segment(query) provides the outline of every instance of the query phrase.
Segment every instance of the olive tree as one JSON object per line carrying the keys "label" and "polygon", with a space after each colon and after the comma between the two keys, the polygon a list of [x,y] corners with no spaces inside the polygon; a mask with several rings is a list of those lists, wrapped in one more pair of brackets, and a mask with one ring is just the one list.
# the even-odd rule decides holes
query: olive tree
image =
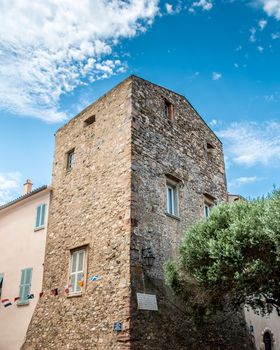
{"label": "olive tree", "polygon": [[221,307],[225,300],[230,304],[236,306],[247,304],[255,309],[264,312],[270,311],[273,304],[279,311],[280,305],[280,191],[275,191],[266,198],[248,201],[240,201],[229,204],[221,204],[213,209],[209,218],[201,220],[187,231],[179,248],[178,260],[166,264],[166,280],[173,290],[187,301],[202,307],[209,305]]}

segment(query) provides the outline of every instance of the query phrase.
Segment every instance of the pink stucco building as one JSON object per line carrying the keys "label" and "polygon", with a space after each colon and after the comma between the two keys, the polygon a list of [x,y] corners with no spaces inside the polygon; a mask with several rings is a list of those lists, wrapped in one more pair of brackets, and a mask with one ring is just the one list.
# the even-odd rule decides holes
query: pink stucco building
{"label": "pink stucco building", "polygon": [[47,227],[48,213],[50,192],[50,188],[46,186],[41,187],[32,191],[32,183],[28,179],[24,186],[23,195],[15,200],[4,205],[0,206],[0,240],[1,244],[0,265],[0,328],[1,332],[0,341],[0,350],[19,350],[25,338],[26,331],[32,316],[41,291]]}

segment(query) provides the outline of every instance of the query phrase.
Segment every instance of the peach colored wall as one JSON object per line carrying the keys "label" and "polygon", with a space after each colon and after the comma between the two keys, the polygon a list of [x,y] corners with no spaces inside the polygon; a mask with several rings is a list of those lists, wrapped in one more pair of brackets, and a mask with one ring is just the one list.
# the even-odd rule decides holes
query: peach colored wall
{"label": "peach colored wall", "polygon": [[[4,273],[3,287],[2,291],[1,300],[7,298],[12,301],[12,305],[6,308],[0,303],[0,350],[19,350],[25,338],[25,335],[41,291],[46,237],[46,232],[49,204],[49,189],[46,189],[7,208],[0,210],[0,273]],[[21,273],[23,268],[33,268],[30,293],[34,293],[35,298],[29,302],[29,305],[19,306],[14,302],[14,298],[18,296]],[[36,212],[36,207],[42,203],[47,203],[45,221],[45,227],[37,231],[34,231]]]}
{"label": "peach colored wall", "polygon": [[255,340],[256,350],[264,350],[265,348],[263,341],[263,335],[267,330],[271,334],[272,342],[272,350],[280,350],[280,317],[275,309],[273,311],[270,315],[263,316],[255,314],[254,311],[250,309],[249,311],[245,310],[245,318],[249,328],[251,324],[254,328],[253,335]]}

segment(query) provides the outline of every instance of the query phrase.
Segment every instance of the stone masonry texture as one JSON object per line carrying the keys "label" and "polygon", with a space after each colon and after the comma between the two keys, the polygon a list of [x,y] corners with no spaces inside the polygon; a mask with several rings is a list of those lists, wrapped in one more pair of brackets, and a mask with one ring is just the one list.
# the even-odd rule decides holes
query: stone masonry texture
{"label": "stone masonry texture", "polygon": [[[40,298],[28,330],[22,350],[56,349],[149,350],[214,349],[249,349],[248,337],[241,314],[220,315],[206,325],[195,326],[181,304],[164,283],[163,271],[165,262],[176,257],[178,245],[187,228],[203,216],[204,198],[211,198],[215,203],[226,201],[226,185],[222,147],[221,143],[185,98],[178,94],[132,75],[84,110],[56,133],[56,143],[52,179],[52,193],[50,205],[43,283],[44,295]],[[62,291],[68,282],[70,250],[85,246],[87,252],[85,285],[80,296],[70,297]],[[178,195],[178,215],[174,217],[166,214],[166,178],[176,179]],[[136,292],[156,294],[159,311],[137,310]],[[141,251],[150,247],[156,257],[153,267],[144,267]],[[173,105],[173,116],[170,120],[163,115],[164,104],[166,100]],[[67,153],[72,150],[75,154],[74,167],[67,171]],[[122,322],[122,332],[113,332],[113,324],[118,321]],[[87,126],[85,120],[95,114],[95,122]],[[100,281],[90,282],[87,278],[96,275],[101,277]],[[58,296],[53,296],[49,291],[54,288],[59,288]],[[207,144],[212,146],[210,153]]]}

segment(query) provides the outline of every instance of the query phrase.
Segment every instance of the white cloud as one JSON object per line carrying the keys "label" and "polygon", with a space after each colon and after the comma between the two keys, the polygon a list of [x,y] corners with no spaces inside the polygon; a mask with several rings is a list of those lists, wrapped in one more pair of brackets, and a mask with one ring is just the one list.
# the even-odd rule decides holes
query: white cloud
{"label": "white cloud", "polygon": [[213,7],[213,5],[212,0],[200,0],[192,3],[191,7],[189,9],[190,12],[195,12],[196,7],[197,8],[201,8],[204,11],[208,11],[212,9]]}
{"label": "white cloud", "polygon": [[280,38],[280,33],[278,32],[276,33],[272,33],[271,36],[272,39],[275,40]]}
{"label": "white cloud", "polygon": [[21,183],[21,180],[22,176],[20,172],[12,172],[10,173],[0,173],[0,205],[1,205],[15,198],[18,194],[19,187]]}
{"label": "white cloud", "polygon": [[255,42],[256,40],[256,29],[257,28],[253,27],[248,31],[250,32],[250,36],[249,39],[251,42]]}
{"label": "white cloud", "polygon": [[213,127],[221,125],[222,123],[220,120],[216,119],[212,119],[209,124],[212,128]]}
{"label": "white cloud", "polygon": [[216,81],[217,80],[221,79],[222,75],[221,73],[213,72],[212,75],[212,80]]}
{"label": "white cloud", "polygon": [[279,95],[278,91],[275,91],[274,93],[266,95],[264,95],[264,98],[266,102],[270,102],[277,101],[279,99]]}
{"label": "white cloud", "polygon": [[256,177],[258,176],[248,176],[250,177],[243,176],[245,177],[240,177],[233,180],[228,183],[228,186],[231,187],[239,187],[245,185],[251,184],[261,180],[263,179]]}
{"label": "white cloud", "polygon": [[217,132],[218,136],[223,140],[225,151],[231,162],[248,166],[253,166],[257,164],[268,165],[275,165],[280,163],[280,122],[271,121],[262,123],[252,122],[247,122],[233,123],[227,128]]}
{"label": "white cloud", "polygon": [[171,4],[167,3],[165,4],[166,10],[166,12],[169,14],[173,14],[174,10],[173,11],[173,6]]}
{"label": "white cloud", "polygon": [[180,13],[182,10],[181,2],[178,2],[178,4],[176,6],[168,3],[165,4],[165,7],[167,14],[172,15]]}
{"label": "white cloud", "polygon": [[0,24],[0,108],[15,114],[39,118],[51,122],[66,119],[65,113],[59,110],[60,96],[71,92],[78,86],[124,71],[125,65],[118,59],[113,57],[113,50],[122,38],[130,38],[146,30],[152,23],[154,18],[158,13],[158,0],[115,0],[111,1],[103,0],[40,0],[32,1],[10,0],[1,2]]}
{"label": "white cloud", "polygon": [[278,0],[260,0],[260,2],[262,5],[264,10],[269,16],[273,16],[274,17],[278,20],[280,20],[280,1]]}
{"label": "white cloud", "polygon": [[258,45],[257,50],[262,53],[264,50],[265,49],[261,46],[259,46]]}
{"label": "white cloud", "polygon": [[261,19],[258,23],[261,31],[265,28],[267,24],[267,20],[262,19],[262,21]]}

